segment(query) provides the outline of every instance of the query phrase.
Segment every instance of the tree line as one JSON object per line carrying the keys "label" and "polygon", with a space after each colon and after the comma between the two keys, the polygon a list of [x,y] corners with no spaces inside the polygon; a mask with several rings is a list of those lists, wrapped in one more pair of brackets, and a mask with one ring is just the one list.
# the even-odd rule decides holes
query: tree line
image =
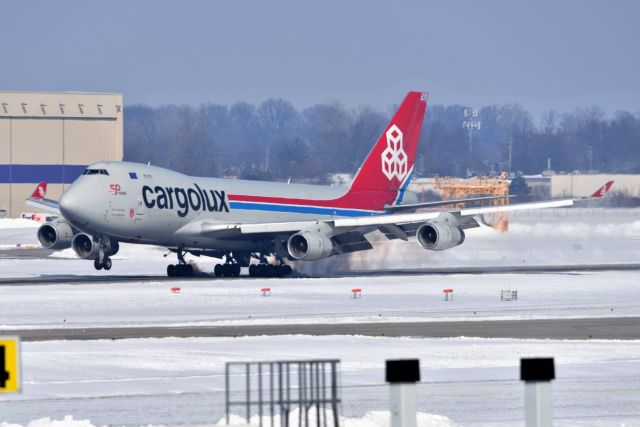
{"label": "tree line", "polygon": [[[208,176],[234,176],[246,179],[263,179],[323,182],[330,173],[354,173],[386,126],[397,106],[384,111],[368,107],[348,108],[336,102],[321,103],[300,110],[284,99],[269,99],[258,105],[242,102],[228,106],[209,102],[200,106],[172,105],[153,107],[142,105],[126,106],[124,117],[124,140],[125,160],[155,164],[193,175]],[[463,177],[475,173],[484,174],[505,171],[535,174],[546,169],[549,161],[555,171],[596,171],[608,173],[640,173],[640,114],[624,111],[608,116],[599,107],[579,108],[570,113],[546,112],[538,124],[520,104],[492,105],[478,109],[476,119],[481,127],[470,131],[464,127],[465,107],[460,105],[428,105],[415,168],[417,176],[437,174]]]}

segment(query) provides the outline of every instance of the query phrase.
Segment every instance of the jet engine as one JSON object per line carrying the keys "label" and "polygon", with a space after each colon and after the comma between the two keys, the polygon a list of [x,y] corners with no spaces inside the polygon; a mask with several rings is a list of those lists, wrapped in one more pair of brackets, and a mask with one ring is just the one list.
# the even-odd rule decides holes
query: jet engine
{"label": "jet engine", "polygon": [[[75,234],[71,245],[77,256],[83,259],[93,260],[99,257],[100,247],[99,242],[95,241],[92,236],[84,233]],[[115,255],[119,249],[119,245],[117,241],[107,240],[104,256],[110,256]]]}
{"label": "jet engine", "polygon": [[425,223],[418,228],[416,235],[419,244],[425,249],[437,251],[445,250],[459,245],[463,243],[465,239],[464,231],[458,226],[455,217],[449,214],[442,215],[433,221]]}
{"label": "jet engine", "polygon": [[336,253],[336,244],[329,237],[309,231],[302,231],[293,235],[288,239],[287,248],[289,255],[296,260],[307,260],[305,261],[317,260],[331,256]]}
{"label": "jet engine", "polygon": [[71,247],[74,234],[74,229],[65,221],[59,220],[50,223],[46,223],[40,226],[37,232],[37,239],[44,248],[55,250],[63,250]]}

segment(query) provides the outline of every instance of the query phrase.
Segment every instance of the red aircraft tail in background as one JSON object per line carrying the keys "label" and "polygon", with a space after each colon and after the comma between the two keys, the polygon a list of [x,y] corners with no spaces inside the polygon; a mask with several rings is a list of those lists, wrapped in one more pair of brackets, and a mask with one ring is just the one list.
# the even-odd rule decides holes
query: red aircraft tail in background
{"label": "red aircraft tail in background", "polygon": [[46,197],[47,183],[45,182],[40,182],[34,191],[31,196],[31,198],[36,199],[45,199]]}
{"label": "red aircraft tail in background", "polygon": [[615,181],[608,181],[594,193],[589,197],[594,198],[600,198],[605,196],[612,186],[614,182]]}

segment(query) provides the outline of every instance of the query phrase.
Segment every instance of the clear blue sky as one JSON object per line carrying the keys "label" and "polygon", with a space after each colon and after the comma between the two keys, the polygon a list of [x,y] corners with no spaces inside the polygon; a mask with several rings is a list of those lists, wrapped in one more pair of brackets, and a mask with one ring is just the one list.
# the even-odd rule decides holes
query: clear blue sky
{"label": "clear blue sky", "polygon": [[516,1],[364,1],[326,0],[314,2],[280,0],[258,1],[17,1],[3,1],[0,11],[0,90],[51,91],[123,91],[126,104],[143,103],[149,104],[218,102],[227,104],[238,101],[260,102],[269,97],[282,97],[303,108],[319,101],[337,100],[349,106],[370,104],[381,109],[401,100],[408,89],[428,90],[434,103],[476,105],[518,102],[537,116],[548,108],[567,112],[578,106],[601,105],[608,113],[621,109],[640,112],[640,1],[545,0],[532,2]]}

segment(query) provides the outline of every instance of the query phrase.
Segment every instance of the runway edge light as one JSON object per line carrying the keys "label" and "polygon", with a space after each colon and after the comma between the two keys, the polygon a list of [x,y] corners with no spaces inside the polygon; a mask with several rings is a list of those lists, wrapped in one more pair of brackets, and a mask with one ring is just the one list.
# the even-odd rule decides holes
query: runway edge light
{"label": "runway edge light", "polygon": [[8,336],[0,336],[0,393],[19,393],[21,389],[20,356],[20,341],[18,337]]}

